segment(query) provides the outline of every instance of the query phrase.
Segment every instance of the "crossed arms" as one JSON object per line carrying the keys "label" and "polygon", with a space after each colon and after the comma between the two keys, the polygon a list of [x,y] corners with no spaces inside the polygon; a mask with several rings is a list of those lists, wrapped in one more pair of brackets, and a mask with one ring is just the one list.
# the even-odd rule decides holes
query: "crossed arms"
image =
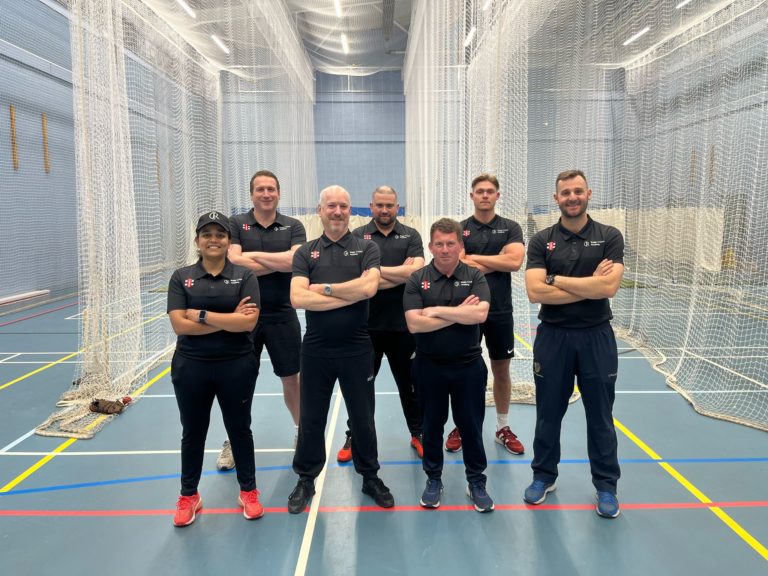
{"label": "crossed arms", "polygon": [[290,288],[290,295],[291,305],[297,309],[304,309],[312,311],[328,311],[348,306],[362,300],[371,298],[376,293],[379,283],[380,273],[378,268],[371,268],[364,271],[360,277],[345,282],[332,284],[332,296],[324,294],[324,284],[310,284],[309,278],[302,276],[293,276]]}
{"label": "crossed arms", "polygon": [[525,279],[529,302],[553,305],[559,305],[572,303],[591,298],[596,300],[613,297],[618,290],[624,271],[624,265],[605,258],[597,266],[592,276],[582,277],[573,277],[556,275],[554,285],[545,284],[546,270],[542,268],[528,269],[525,274]]}
{"label": "crossed arms", "polygon": [[485,322],[490,307],[489,302],[483,301],[476,295],[469,295],[459,306],[436,306],[419,309],[413,309],[405,311],[405,317],[408,328],[411,333],[423,333],[436,331],[454,324],[470,325]]}

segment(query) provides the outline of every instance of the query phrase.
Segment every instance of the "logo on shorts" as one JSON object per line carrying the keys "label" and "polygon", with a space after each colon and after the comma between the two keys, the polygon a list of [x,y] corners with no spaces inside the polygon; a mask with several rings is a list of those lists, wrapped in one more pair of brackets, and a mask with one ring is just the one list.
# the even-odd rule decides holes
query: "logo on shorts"
{"label": "logo on shorts", "polygon": [[194,287],[193,286],[194,284],[194,280],[190,278],[189,278],[184,281],[184,286],[188,288]]}
{"label": "logo on shorts", "polygon": [[533,373],[536,375],[540,375],[541,373],[541,366],[539,362],[538,361],[534,361],[533,364]]}
{"label": "logo on shorts", "polygon": [[371,240],[372,238],[371,234],[364,234],[363,237],[363,239],[367,240]]}
{"label": "logo on shorts", "polygon": [[423,281],[421,284],[421,288],[424,290],[429,290],[431,285],[430,286],[430,282],[426,281]]}
{"label": "logo on shorts", "polygon": [[252,228],[251,227],[249,224],[245,223],[242,225],[243,230],[248,231]]}
{"label": "logo on shorts", "polygon": [[556,244],[555,242],[548,242],[546,246],[547,250],[550,251],[554,251]]}
{"label": "logo on shorts", "polygon": [[319,251],[315,250],[316,251],[311,251],[310,255],[312,259],[318,259],[320,255]]}
{"label": "logo on shorts", "polygon": [[470,230],[464,230],[463,232],[463,236],[466,237],[470,236]]}

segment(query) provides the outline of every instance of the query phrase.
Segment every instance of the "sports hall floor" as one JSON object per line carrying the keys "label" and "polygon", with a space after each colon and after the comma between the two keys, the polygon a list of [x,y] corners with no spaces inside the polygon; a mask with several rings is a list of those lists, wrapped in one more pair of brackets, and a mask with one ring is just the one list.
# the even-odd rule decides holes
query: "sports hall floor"
{"label": "sports hall floor", "polygon": [[[338,465],[333,457],[342,440],[346,412],[340,397],[333,402],[327,434],[330,463],[320,480],[311,513],[288,515],[285,502],[297,479],[291,470],[293,428],[268,359],[263,359],[253,407],[253,428],[257,452],[257,478],[267,512],[260,521],[246,522],[236,504],[237,489],[234,474],[215,471],[215,457],[225,433],[216,407],[211,427],[201,492],[206,509],[193,525],[179,530],[170,521],[178,491],[180,423],[166,364],[159,367],[144,397],[89,441],[35,436],[31,431],[47,417],[72,378],[78,343],[77,302],[66,300],[0,317],[0,575],[170,574],[351,575],[439,574],[443,576],[513,574],[570,575],[768,575],[768,435],[764,432],[698,415],[637,352],[620,342],[620,371],[615,411],[623,476],[618,487],[623,513],[617,520],[603,520],[594,513],[581,402],[572,405],[563,425],[563,457],[557,489],[541,507],[524,506],[520,495],[531,479],[530,464],[535,408],[513,404],[510,423],[529,450],[522,456],[509,455],[493,442],[494,408],[488,408],[485,430],[490,492],[497,506],[491,515],[474,512],[465,495],[461,454],[446,454],[445,491],[441,509],[427,512],[417,505],[425,479],[411,447],[392,379],[385,363],[377,382],[377,425],[382,477],[395,494],[397,508],[382,512],[360,490],[361,481],[350,465]],[[530,357],[529,338],[520,338],[518,352]]]}

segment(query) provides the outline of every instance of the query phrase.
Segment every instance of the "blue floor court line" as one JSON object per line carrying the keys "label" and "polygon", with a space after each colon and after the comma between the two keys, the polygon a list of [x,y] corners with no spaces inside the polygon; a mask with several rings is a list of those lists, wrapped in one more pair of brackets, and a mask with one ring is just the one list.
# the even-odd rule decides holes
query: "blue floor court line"
{"label": "blue floor court line", "polygon": [[[180,478],[180,473],[127,478],[72,484],[67,484],[25,489],[11,490],[4,493],[0,493],[0,497],[37,493],[71,490],[116,485],[167,480]],[[678,458],[659,460],[643,458],[620,459],[620,464],[644,464],[675,463],[757,463],[768,462],[768,457],[746,457],[744,458]],[[520,460],[488,460],[489,465],[531,465],[530,458]],[[421,460],[381,461],[380,466],[406,466],[421,465]],[[292,470],[292,465],[273,466],[257,467],[257,473],[265,472]],[[559,464],[566,465],[589,465],[589,459],[564,459]],[[203,471],[202,476],[209,476],[234,474],[234,470],[228,471]],[[345,468],[352,468],[352,463],[334,463],[330,467]],[[462,460],[444,461],[444,465],[465,465]]]}

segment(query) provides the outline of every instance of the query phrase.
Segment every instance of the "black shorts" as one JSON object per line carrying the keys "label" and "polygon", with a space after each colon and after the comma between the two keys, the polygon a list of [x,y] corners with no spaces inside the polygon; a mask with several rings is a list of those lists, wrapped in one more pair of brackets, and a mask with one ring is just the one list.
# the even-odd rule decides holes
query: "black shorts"
{"label": "black shorts", "polygon": [[276,375],[281,378],[299,373],[300,365],[301,331],[300,323],[296,317],[285,322],[258,324],[253,333],[253,348],[258,361],[265,345],[270,359],[273,365],[273,370]]}
{"label": "black shorts", "polygon": [[488,316],[486,322],[480,324],[480,339],[484,337],[489,356],[491,360],[498,360],[509,359],[514,356],[514,327],[512,313],[508,314]]}

